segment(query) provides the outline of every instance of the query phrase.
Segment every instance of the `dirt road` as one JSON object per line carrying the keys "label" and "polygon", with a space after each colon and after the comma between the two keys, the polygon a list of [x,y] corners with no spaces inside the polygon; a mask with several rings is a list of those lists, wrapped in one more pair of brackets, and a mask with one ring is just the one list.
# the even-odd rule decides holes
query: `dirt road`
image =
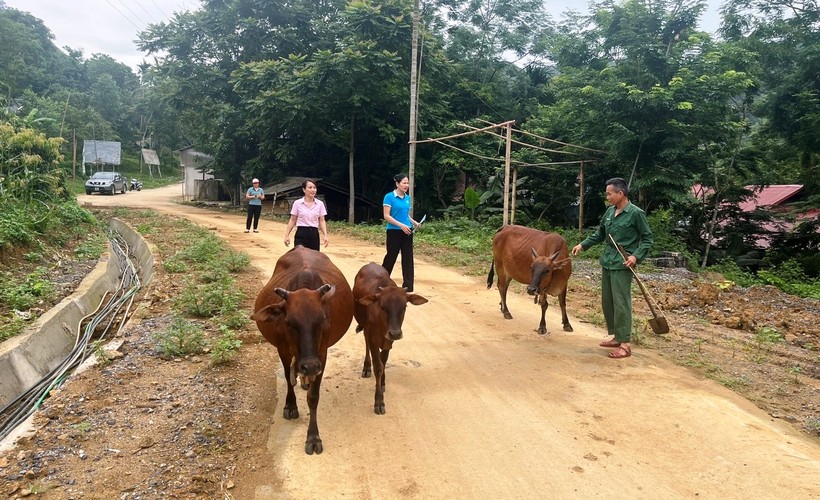
{"label": "dirt road", "polygon": [[[416,259],[416,292],[430,299],[428,304],[408,307],[404,339],[395,344],[387,369],[386,416],[373,414],[373,379],[360,379],[364,344],[353,326],[329,354],[317,415],[325,453],[308,457],[303,451],[308,418],[304,391],[297,394],[301,417],[292,422],[281,418],[285,383],[277,366],[276,389],[257,385],[258,400],[272,409],[268,420],[247,431],[258,434],[258,448],[247,451],[247,462],[238,463],[233,496],[240,499],[296,498],[665,498],[815,498],[820,496],[820,447],[714,381],[704,380],[652,353],[637,348],[628,360],[610,360],[597,344],[606,333],[570,316],[575,332],[564,333],[553,301],[547,316],[550,337],[534,333],[540,313],[529,297],[512,294],[508,301],[514,320],[504,320],[499,310],[497,290],[487,290],[483,282]],[[175,204],[179,186],[115,196],[79,196],[80,203],[142,207],[180,215],[213,230],[235,248],[249,253],[258,272],[260,288],[267,280],[278,257],[288,249],[282,244],[284,224],[262,220],[259,234],[244,234],[244,217],[220,214]],[[330,246],[324,251],[351,281],[364,263],[382,261],[383,248],[330,234]],[[260,344],[243,347],[271,355],[272,346]]]}

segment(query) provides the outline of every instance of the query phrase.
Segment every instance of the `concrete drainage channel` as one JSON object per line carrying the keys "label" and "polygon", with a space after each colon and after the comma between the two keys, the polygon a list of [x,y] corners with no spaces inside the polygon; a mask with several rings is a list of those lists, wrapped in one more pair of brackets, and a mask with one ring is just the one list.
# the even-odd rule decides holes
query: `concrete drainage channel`
{"label": "concrete drainage channel", "polygon": [[132,311],[133,302],[140,288],[149,283],[153,274],[153,255],[148,245],[134,229],[118,219],[112,219],[110,226],[114,236],[110,237],[108,257],[103,256],[98,264],[86,277],[75,292],[38,319],[26,332],[0,344],[0,449],[12,445],[12,431],[34,413],[50,390],[60,385],[92,352],[91,342],[112,337],[126,322]]}

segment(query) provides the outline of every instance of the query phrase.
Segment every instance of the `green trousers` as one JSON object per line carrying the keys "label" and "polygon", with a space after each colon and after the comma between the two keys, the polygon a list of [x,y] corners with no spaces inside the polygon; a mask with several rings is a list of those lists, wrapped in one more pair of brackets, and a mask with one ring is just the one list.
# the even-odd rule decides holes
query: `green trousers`
{"label": "green trousers", "polygon": [[629,269],[615,270],[602,269],[602,307],[609,335],[614,335],[616,341],[621,343],[630,342],[632,329],[632,310],[631,287],[633,275]]}

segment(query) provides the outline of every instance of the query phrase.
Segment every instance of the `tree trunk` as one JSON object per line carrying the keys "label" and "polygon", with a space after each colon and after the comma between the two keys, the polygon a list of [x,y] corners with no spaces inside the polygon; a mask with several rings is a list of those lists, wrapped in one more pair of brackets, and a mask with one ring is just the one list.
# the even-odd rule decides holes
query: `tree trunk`
{"label": "tree trunk", "polygon": [[633,163],[633,167],[628,181],[627,187],[630,191],[633,178],[635,174],[637,166],[642,150],[643,143],[645,142],[645,137],[642,138],[639,144],[639,148]]}

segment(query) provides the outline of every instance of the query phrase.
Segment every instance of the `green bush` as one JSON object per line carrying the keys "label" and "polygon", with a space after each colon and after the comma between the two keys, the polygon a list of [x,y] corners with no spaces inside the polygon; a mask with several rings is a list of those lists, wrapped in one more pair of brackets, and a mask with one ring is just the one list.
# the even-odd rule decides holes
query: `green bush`
{"label": "green bush", "polygon": [[226,254],[222,259],[220,264],[228,271],[232,273],[236,273],[240,272],[249,266],[251,262],[250,256],[246,253],[241,251],[236,251],[229,248]]}
{"label": "green bush", "polygon": [[48,269],[41,267],[26,276],[23,282],[16,282],[15,277],[9,273],[5,273],[0,280],[0,302],[11,309],[26,310],[37,304],[41,300],[45,299],[54,292],[54,287],[49,278]]}
{"label": "green bush", "polygon": [[101,233],[95,233],[86,238],[75,250],[75,254],[79,259],[86,260],[94,260],[98,259],[106,249],[107,241]]}
{"label": "green bush", "polygon": [[210,233],[199,231],[193,244],[184,249],[180,252],[180,256],[184,259],[191,262],[202,263],[217,257],[222,252],[222,243],[217,237]]}
{"label": "green bush", "polygon": [[769,270],[762,270],[758,272],[758,276],[762,282],[774,286],[787,293],[807,298],[820,299],[820,279],[811,279],[807,276],[802,267],[797,261],[792,259],[784,262],[778,266]]}
{"label": "green bush", "polygon": [[725,279],[729,280],[742,287],[748,287],[757,284],[762,284],[755,275],[742,269],[731,257],[725,257],[719,261],[716,265],[712,266],[710,269],[723,275]]}
{"label": "green bush", "polygon": [[210,358],[212,365],[218,365],[226,363],[234,357],[242,344],[241,340],[237,339],[234,332],[228,326],[220,325],[221,334],[215,342],[211,346]]}
{"label": "green bush", "polygon": [[19,334],[26,326],[26,322],[16,314],[12,313],[6,316],[0,316],[0,343]]}
{"label": "green bush", "polygon": [[218,317],[216,319],[221,326],[223,325],[231,329],[236,330],[244,327],[249,321],[250,314],[246,311],[236,309],[238,310],[228,311],[223,313]]}
{"label": "green bush", "polygon": [[170,324],[165,330],[156,333],[154,336],[160,351],[164,355],[170,357],[176,357],[201,352],[204,345],[203,331],[199,324],[175,315]]}
{"label": "green bush", "polygon": [[199,284],[192,280],[187,280],[181,296],[174,300],[176,308],[189,316],[208,318],[227,313],[237,310],[243,298],[242,292],[236,287],[234,279],[230,278],[218,282]]}
{"label": "green bush", "polygon": [[230,274],[221,261],[213,261],[204,266],[203,272],[199,273],[199,279],[204,283],[213,283],[222,281],[230,278]]}
{"label": "green bush", "polygon": [[187,264],[182,258],[179,254],[177,254],[163,261],[163,268],[167,273],[177,274],[186,272],[188,268]]}

